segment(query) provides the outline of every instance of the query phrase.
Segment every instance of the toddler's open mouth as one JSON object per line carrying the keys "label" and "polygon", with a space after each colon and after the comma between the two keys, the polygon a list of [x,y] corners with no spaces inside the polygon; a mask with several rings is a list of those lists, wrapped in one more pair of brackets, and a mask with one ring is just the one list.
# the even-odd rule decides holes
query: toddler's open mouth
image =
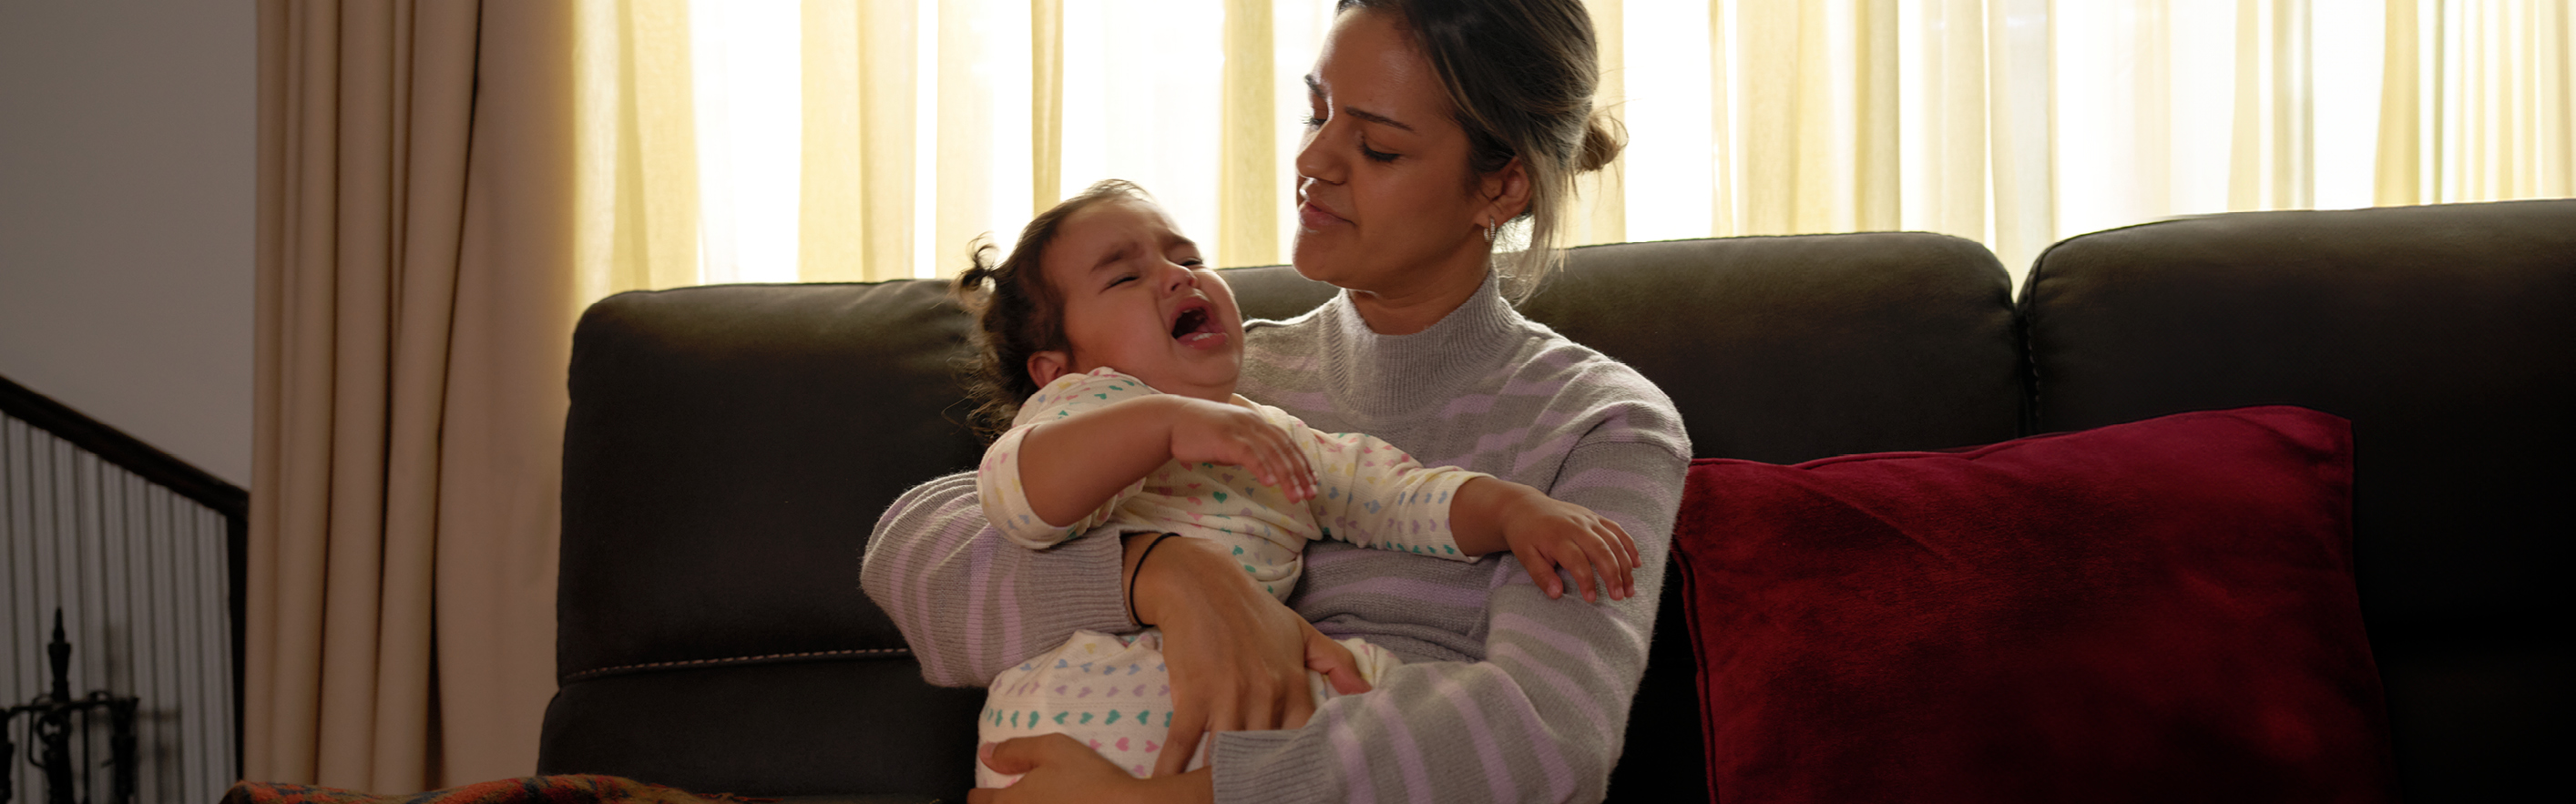
{"label": "toddler's open mouth", "polygon": [[1221,335],[1216,330],[1215,323],[1208,307],[1203,302],[1185,307],[1178,313],[1172,327],[1171,334],[1175,339],[1190,342],[1202,337]]}

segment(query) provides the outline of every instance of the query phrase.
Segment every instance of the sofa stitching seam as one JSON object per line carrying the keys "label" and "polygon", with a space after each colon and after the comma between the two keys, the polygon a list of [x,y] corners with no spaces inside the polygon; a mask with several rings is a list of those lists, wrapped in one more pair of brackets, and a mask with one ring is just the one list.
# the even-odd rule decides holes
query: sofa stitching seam
{"label": "sofa stitching seam", "polygon": [[561,682],[579,681],[599,676],[628,672],[686,667],[753,663],[789,659],[816,658],[843,656],[889,655],[908,655],[912,652],[907,648],[878,648],[874,649],[849,649],[703,659],[681,660],[601,667],[568,674],[562,677]]}

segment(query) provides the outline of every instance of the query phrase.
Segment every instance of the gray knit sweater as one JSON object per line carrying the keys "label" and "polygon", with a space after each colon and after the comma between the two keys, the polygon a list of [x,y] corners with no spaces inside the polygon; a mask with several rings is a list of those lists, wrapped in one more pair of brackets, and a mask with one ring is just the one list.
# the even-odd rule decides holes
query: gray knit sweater
{"label": "gray knit sweater", "polygon": [[[1287,603],[1330,637],[1362,637],[1405,658],[1370,694],[1329,701],[1303,729],[1219,734],[1212,757],[1217,801],[1596,801],[1602,799],[1643,665],[1690,449],[1670,399],[1636,372],[1517,314],[1489,281],[1466,304],[1423,333],[1377,336],[1362,322],[1346,293],[1297,319],[1251,323],[1240,394],[1287,410],[1320,430],[1369,433],[1405,449],[1427,465],[1455,465],[1527,484],[1612,518],[1637,539],[1644,562],[1636,577],[1638,596],[1616,603],[1547,598],[1507,552],[1462,564],[1318,541],[1308,546],[1306,576]],[[969,473],[934,480],[907,493],[883,516],[867,548],[862,586],[904,632],[933,684],[979,687],[1009,665],[1061,643],[1076,629],[1117,632],[1135,629],[1123,607],[1119,540],[1096,534],[1041,552],[1013,546],[985,525]]]}

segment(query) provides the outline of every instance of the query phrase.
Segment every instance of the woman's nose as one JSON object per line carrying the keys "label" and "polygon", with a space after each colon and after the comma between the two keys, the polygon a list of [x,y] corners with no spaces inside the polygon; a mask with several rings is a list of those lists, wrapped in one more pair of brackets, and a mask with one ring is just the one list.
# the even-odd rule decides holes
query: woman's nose
{"label": "woman's nose", "polygon": [[1293,161],[1297,174],[1302,177],[1337,184],[1342,181],[1340,160],[1334,157],[1335,151],[1327,146],[1332,124],[1328,122],[1323,126],[1309,132],[1305,137]]}

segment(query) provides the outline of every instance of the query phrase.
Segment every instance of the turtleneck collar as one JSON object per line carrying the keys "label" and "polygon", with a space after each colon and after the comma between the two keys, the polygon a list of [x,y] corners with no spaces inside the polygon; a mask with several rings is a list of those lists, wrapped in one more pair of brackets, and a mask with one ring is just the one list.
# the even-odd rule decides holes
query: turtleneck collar
{"label": "turtleneck collar", "polygon": [[1369,328],[1352,301],[1351,292],[1344,289],[1320,310],[1324,347],[1322,357],[1329,390],[1338,409],[1347,412],[1412,412],[1453,399],[1459,386],[1489,376],[1495,361],[1512,352],[1526,333],[1526,320],[1501,296],[1496,276],[1489,271],[1477,290],[1462,305],[1419,333],[1382,336]]}

